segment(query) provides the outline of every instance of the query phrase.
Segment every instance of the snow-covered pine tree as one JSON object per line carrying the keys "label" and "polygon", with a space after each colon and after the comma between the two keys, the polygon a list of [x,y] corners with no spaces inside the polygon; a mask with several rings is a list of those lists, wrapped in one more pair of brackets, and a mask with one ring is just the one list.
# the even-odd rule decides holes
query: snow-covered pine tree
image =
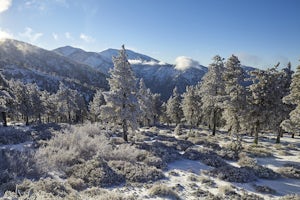
{"label": "snow-covered pine tree", "polygon": [[190,126],[190,130],[191,129],[196,126],[199,122],[201,117],[201,98],[199,94],[198,96],[197,90],[197,86],[187,86],[186,88],[186,92],[182,95],[183,99],[182,100],[182,108],[185,120]]}
{"label": "snow-covered pine tree", "polygon": [[126,51],[124,45],[123,45],[117,57],[113,57],[114,68],[110,72],[111,76],[108,80],[110,88],[108,92],[103,93],[106,103],[106,105],[101,106],[101,115],[104,121],[110,122],[116,125],[121,124],[123,132],[123,139],[128,142],[128,129],[130,128],[133,132],[137,129],[138,125],[138,121],[140,114],[140,112],[137,95],[136,79],[130,64],[127,59]]}
{"label": "snow-covered pine tree", "polygon": [[245,72],[241,66],[239,59],[233,54],[227,61],[225,65],[224,79],[225,83],[226,99],[223,104],[224,111],[223,114],[223,118],[226,122],[226,126],[225,126],[228,130],[229,134],[234,134],[239,140],[239,132],[243,129],[246,122],[245,118],[247,111],[248,106],[247,105],[247,91],[244,86],[245,78]]}
{"label": "snow-covered pine tree", "polygon": [[212,128],[212,135],[215,135],[216,131],[216,127],[220,125],[221,121],[222,111],[221,103],[224,99],[225,91],[225,84],[223,79],[224,69],[225,71],[223,59],[218,55],[213,58],[213,63],[209,65],[208,71],[202,79],[202,82],[200,86],[199,92],[202,99],[202,106],[203,118],[208,126]]}
{"label": "snow-covered pine tree", "polygon": [[44,103],[43,105],[42,98],[42,94],[40,90],[39,90],[37,85],[35,84],[27,84],[31,101],[32,105],[33,103],[32,108],[33,116],[41,123],[42,120],[41,119],[42,114],[44,114],[45,110]]}
{"label": "snow-covered pine tree", "polygon": [[154,117],[153,115],[154,123],[155,125],[158,122],[159,118],[161,115],[162,114],[161,111],[162,102],[160,98],[161,96],[161,95],[157,93],[153,93],[155,94],[152,94],[152,98],[153,108],[154,110],[153,111]]}
{"label": "snow-covered pine tree", "polygon": [[299,65],[296,70],[296,73],[293,75],[292,80],[290,86],[290,93],[286,96],[283,98],[283,102],[287,104],[294,105],[295,107],[289,114],[289,118],[285,120],[281,123],[281,126],[284,130],[292,133],[292,136],[294,139],[295,133],[300,133],[300,65]]}
{"label": "snow-covered pine tree", "polygon": [[139,86],[138,97],[138,101],[140,106],[141,114],[141,120],[140,118],[141,123],[145,126],[149,126],[154,120],[154,105],[152,97],[152,95],[153,95],[148,87],[147,89],[143,79],[140,79]]}
{"label": "snow-covered pine tree", "polygon": [[57,111],[58,109],[58,103],[56,94],[50,94],[50,93],[46,91],[42,91],[42,100],[45,110],[46,119],[48,123],[51,121],[56,122],[58,117],[59,116]]}
{"label": "snow-covered pine tree", "polygon": [[67,87],[61,82],[59,86],[59,88],[56,94],[56,99],[58,104],[57,107],[58,110],[57,110],[61,118],[61,120],[65,117],[70,124],[72,120],[72,114],[74,114],[77,109],[78,109],[76,101],[76,91],[73,90]]}
{"label": "snow-covered pine tree", "polygon": [[103,91],[102,89],[98,89],[95,94],[92,101],[90,101],[89,106],[89,110],[92,121],[95,122],[99,120],[100,118],[100,107],[105,104],[105,100],[104,98]]}
{"label": "snow-covered pine tree", "polygon": [[8,81],[4,78],[2,74],[0,72],[0,109],[1,115],[3,122],[3,126],[7,126],[7,112],[12,108],[10,108],[13,100],[12,95],[12,93],[10,89]]}
{"label": "snow-covered pine tree", "polygon": [[181,97],[178,91],[177,87],[176,86],[173,90],[173,94],[172,95],[168,100],[166,106],[166,112],[168,116],[172,123],[175,123],[177,126],[181,121],[181,120],[183,117],[183,112],[181,106]]}
{"label": "snow-covered pine tree", "polygon": [[160,108],[160,114],[161,112],[160,117],[160,122],[162,123],[166,123],[169,127],[169,125],[171,122],[171,121],[167,114],[167,103],[165,102],[163,102]]}

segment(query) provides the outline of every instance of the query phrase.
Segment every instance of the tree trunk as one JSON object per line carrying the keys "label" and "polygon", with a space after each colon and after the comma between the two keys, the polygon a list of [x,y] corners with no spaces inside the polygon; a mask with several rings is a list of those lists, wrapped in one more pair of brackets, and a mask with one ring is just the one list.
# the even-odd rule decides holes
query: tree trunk
{"label": "tree trunk", "polygon": [[125,118],[122,123],[123,133],[123,137],[124,141],[128,142],[128,138],[127,127],[127,122]]}
{"label": "tree trunk", "polygon": [[28,126],[29,124],[29,117],[28,116],[24,117],[26,118],[26,124],[24,125]]}
{"label": "tree trunk", "polygon": [[292,133],[292,138],[294,138],[295,134],[296,133]]}
{"label": "tree trunk", "polygon": [[276,143],[280,143],[280,139],[283,131],[280,127],[278,130],[276,141]]}
{"label": "tree trunk", "polygon": [[7,119],[6,112],[2,112],[3,124],[4,127],[8,126],[7,125]]}
{"label": "tree trunk", "polygon": [[68,112],[68,119],[70,125],[71,123],[71,112]]}
{"label": "tree trunk", "polygon": [[213,123],[213,126],[212,135],[215,136],[216,130],[216,111],[214,111],[213,114],[213,121],[212,119]]}
{"label": "tree trunk", "polygon": [[258,139],[259,125],[259,121],[257,121],[255,125],[255,130],[254,128],[255,133],[254,138],[255,136],[254,140],[254,143],[257,144],[258,144]]}

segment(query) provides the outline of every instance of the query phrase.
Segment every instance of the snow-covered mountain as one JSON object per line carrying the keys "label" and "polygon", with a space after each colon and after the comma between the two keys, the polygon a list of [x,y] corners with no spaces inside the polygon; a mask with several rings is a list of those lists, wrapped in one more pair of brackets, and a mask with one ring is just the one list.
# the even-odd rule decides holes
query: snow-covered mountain
{"label": "snow-covered mountain", "polygon": [[107,76],[90,66],[85,64],[80,63],[51,51],[46,50],[30,44],[10,39],[0,40],[0,68],[7,79],[14,78],[26,83],[30,82],[35,83],[42,89],[45,89],[52,92],[56,91],[58,87],[59,81],[62,81],[70,87],[79,90],[88,97],[92,94],[93,88],[98,87],[107,88]]}
{"label": "snow-covered mountain", "polygon": [[[207,71],[206,67],[200,65],[187,67],[185,70],[180,70],[176,69],[174,65],[163,63],[158,60],[142,54],[129,50],[126,51],[128,59],[132,66],[137,78],[143,78],[145,82],[146,86],[150,88],[152,92],[160,93],[163,100],[166,100],[172,93],[173,88],[177,85],[179,92],[184,92],[187,85],[193,85],[199,82],[203,76]],[[81,49],[76,48],[68,46],[52,50],[75,61],[91,66],[105,74],[109,75],[109,69],[113,67],[112,57],[118,55],[119,50],[115,49],[108,49],[98,53],[94,52],[87,52]]]}

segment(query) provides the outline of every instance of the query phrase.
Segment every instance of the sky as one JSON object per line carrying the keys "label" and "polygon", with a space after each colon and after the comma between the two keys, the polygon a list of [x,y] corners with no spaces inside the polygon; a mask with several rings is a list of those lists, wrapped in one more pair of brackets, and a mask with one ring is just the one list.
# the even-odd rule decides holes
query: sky
{"label": "sky", "polygon": [[243,65],[261,68],[273,67],[279,61],[283,67],[290,61],[294,69],[300,62],[300,0],[0,0],[0,38],[11,38],[30,43],[49,50],[68,45],[91,51],[99,52],[108,48],[121,48],[122,43],[127,48],[152,57],[161,61],[173,64],[179,58],[184,56],[207,67],[212,61],[212,57],[218,54],[222,57],[227,58],[233,54],[238,56]]}

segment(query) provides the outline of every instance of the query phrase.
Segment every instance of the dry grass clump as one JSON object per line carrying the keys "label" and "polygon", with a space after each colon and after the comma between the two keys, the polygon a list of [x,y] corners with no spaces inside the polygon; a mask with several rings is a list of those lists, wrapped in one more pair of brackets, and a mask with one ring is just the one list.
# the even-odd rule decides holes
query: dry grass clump
{"label": "dry grass clump", "polygon": [[206,186],[211,187],[215,187],[215,181],[212,179],[208,177],[204,176],[200,176],[198,179],[200,183]]}
{"label": "dry grass clump", "polygon": [[175,192],[174,191],[173,189],[165,185],[159,184],[154,185],[151,189],[150,187],[149,194],[149,195],[153,197],[156,196],[163,198],[167,198],[177,200],[181,200],[180,196]]}
{"label": "dry grass clump", "polygon": [[235,190],[234,189],[231,185],[223,185],[218,188],[219,194],[223,195],[224,196],[231,196],[236,194]]}

